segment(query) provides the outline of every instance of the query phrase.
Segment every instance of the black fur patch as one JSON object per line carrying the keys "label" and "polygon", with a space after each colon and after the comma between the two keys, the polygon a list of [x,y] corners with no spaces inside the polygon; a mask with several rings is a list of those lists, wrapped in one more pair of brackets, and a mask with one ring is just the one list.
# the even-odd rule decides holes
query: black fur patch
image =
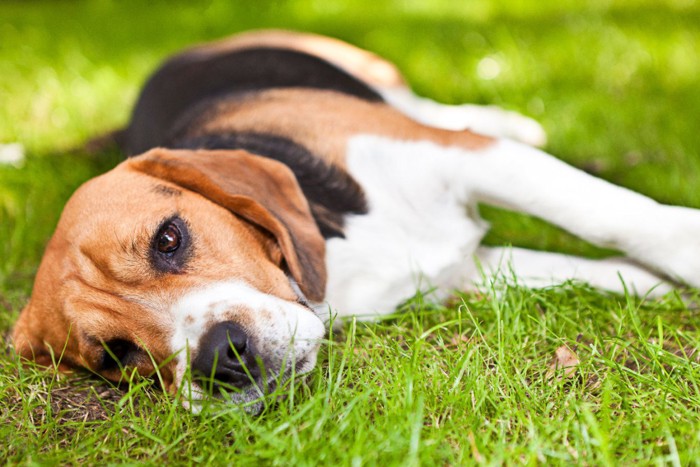
{"label": "black fur patch", "polygon": [[216,54],[199,53],[195,51],[186,52],[167,61],[148,81],[143,89],[133,112],[130,124],[124,136],[124,148],[128,154],[137,154],[165,143],[165,139],[180,116],[201,102],[218,96],[247,93],[275,88],[302,87],[337,91],[373,102],[383,102],[382,97],[367,84],[333,65],[315,56],[294,50],[275,48],[251,48]]}
{"label": "black fur patch", "polygon": [[293,171],[302,190],[310,205],[312,214],[324,238],[344,237],[343,230],[344,218],[345,214],[365,214],[368,210],[363,190],[357,182],[342,168],[329,164],[314,155],[304,147],[287,138],[269,134],[253,133],[228,133],[201,136],[176,143],[171,147],[178,149],[244,149],[254,154],[277,160],[285,164]]}

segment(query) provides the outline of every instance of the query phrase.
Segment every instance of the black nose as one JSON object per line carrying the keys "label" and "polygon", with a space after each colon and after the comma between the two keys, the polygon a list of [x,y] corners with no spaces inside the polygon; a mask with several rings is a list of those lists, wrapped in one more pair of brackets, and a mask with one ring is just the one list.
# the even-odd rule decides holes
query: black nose
{"label": "black nose", "polygon": [[259,378],[261,373],[256,353],[253,345],[244,329],[234,322],[226,321],[215,324],[200,338],[196,355],[192,362],[192,376],[206,388],[215,388],[222,384],[225,386],[241,388],[250,384]]}

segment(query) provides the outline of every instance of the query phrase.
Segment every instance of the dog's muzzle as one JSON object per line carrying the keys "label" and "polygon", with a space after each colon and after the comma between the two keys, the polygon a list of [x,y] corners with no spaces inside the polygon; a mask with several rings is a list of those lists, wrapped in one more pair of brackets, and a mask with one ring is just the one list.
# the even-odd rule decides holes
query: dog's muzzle
{"label": "dog's muzzle", "polygon": [[273,392],[292,377],[310,372],[315,365],[318,350],[325,335],[325,324],[309,307],[262,292],[240,281],[234,280],[213,284],[193,290],[181,297],[170,309],[174,330],[171,340],[171,349],[178,354],[173,389],[183,386],[185,398],[189,400],[185,405],[195,408],[199,400],[207,399],[207,394],[229,400],[235,404],[245,404],[245,409],[253,413],[261,409],[264,396]]}

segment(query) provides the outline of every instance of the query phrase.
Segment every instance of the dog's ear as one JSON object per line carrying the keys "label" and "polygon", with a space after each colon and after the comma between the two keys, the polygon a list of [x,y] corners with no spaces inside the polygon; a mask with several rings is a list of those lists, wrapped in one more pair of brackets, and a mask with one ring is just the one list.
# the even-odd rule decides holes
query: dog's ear
{"label": "dog's ear", "polygon": [[[50,318],[33,316],[34,307],[31,302],[23,309],[18,320],[15,324],[12,331],[12,344],[17,355],[23,360],[32,361],[41,366],[48,367],[55,367],[60,371],[67,372],[73,370],[69,358],[64,359],[65,344],[61,347],[61,338],[54,335],[60,333],[60,327],[55,327],[53,333],[46,331],[48,321],[50,327],[53,320]],[[48,341],[56,341],[56,347],[52,346]]]}
{"label": "dog's ear", "polygon": [[15,352],[23,359],[35,361],[41,365],[48,366],[50,362],[50,356],[40,338],[40,333],[31,326],[30,318],[32,306],[30,302],[22,311],[18,320],[13,327],[12,339]]}
{"label": "dog's ear", "polygon": [[309,206],[291,170],[283,164],[273,160],[238,150],[216,151],[199,150],[195,151],[158,149],[133,158],[125,163],[132,169],[165,180],[197,193],[218,204],[268,232],[275,238],[292,276],[306,296],[312,301],[319,302],[324,298],[326,281],[325,258],[325,242],[311,214]]}

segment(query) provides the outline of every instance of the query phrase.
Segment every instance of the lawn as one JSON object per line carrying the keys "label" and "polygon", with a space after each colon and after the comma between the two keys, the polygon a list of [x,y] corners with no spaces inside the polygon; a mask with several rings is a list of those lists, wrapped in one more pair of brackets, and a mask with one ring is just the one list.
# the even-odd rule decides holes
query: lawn
{"label": "lawn", "polygon": [[[251,416],[234,407],[213,404],[194,416],[146,379],[116,388],[90,374],[62,376],[20,365],[10,351],[0,345],[0,462],[26,464],[189,463],[309,465],[456,465],[476,463],[687,464],[700,460],[700,366],[695,352],[700,346],[698,294],[691,290],[652,300],[606,294],[579,283],[541,290],[512,287],[501,293],[457,294],[445,304],[418,293],[388,319],[378,323],[347,322],[327,338],[317,370],[270,395],[262,416]],[[88,155],[79,148],[86,140],[125,123],[141,83],[163,57],[185,46],[251,28],[282,27],[333,35],[379,53],[397,64],[417,92],[443,102],[496,104],[537,118],[549,132],[547,150],[578,167],[667,203],[700,207],[700,192],[694,184],[700,177],[700,4],[694,0],[489,1],[413,0],[270,0],[251,2],[5,0],[0,5],[0,144],[19,142],[25,147],[26,161],[20,167],[0,165],[0,336],[10,328],[30,294],[36,267],[65,201],[80,183],[118,163],[118,153]],[[483,211],[494,227],[487,240],[593,256],[609,255],[535,219],[484,207]]]}

